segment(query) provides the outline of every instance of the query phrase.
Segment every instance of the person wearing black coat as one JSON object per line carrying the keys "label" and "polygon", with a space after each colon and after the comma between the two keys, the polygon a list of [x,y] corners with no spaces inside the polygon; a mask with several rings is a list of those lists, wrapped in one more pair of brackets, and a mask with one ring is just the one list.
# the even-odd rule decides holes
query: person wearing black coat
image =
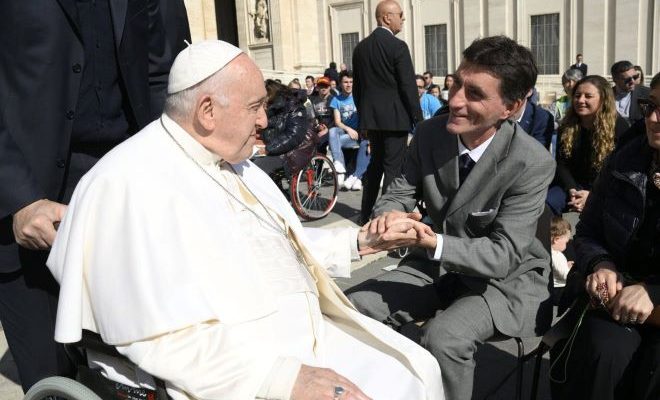
{"label": "person wearing black coat", "polygon": [[636,135],[610,156],[595,183],[576,229],[576,266],[587,275],[585,287],[593,302],[601,307],[587,312],[580,326],[568,360],[567,381],[564,385],[554,384],[553,395],[562,395],[556,398],[585,399],[660,399],[660,318],[650,314],[660,305],[660,73],[652,80],[651,103],[646,105],[645,135]]}
{"label": "person wearing black coat", "polygon": [[261,139],[264,143],[265,157],[254,157],[253,162],[269,175],[281,168],[286,168],[287,175],[292,172],[285,160],[284,156],[297,148],[305,141],[306,135],[311,126],[311,121],[306,110],[305,105],[307,98],[304,90],[293,90],[272,80],[266,80],[266,86],[269,100],[267,112],[268,118],[268,126],[260,132]]}
{"label": "person wearing black coat", "polygon": [[325,69],[323,76],[335,81],[335,82],[339,82],[339,74],[337,71],[336,63],[334,62],[329,63],[329,67]]}
{"label": "person wearing black coat", "polygon": [[181,21],[186,18],[182,0],[171,0],[166,24],[160,9],[161,0],[130,1],[126,0],[38,0],[24,1],[0,0],[0,45],[0,188],[0,316],[9,347],[16,362],[23,390],[27,390],[37,381],[47,376],[71,374],[71,369],[62,347],[54,342],[53,336],[59,288],[44,263],[69,199],[79,179],[105,153],[159,116],[166,94],[169,70],[176,51],[184,47],[183,38],[167,38],[164,26],[171,26],[168,18],[178,18],[176,32],[187,32]]}
{"label": "person wearing black coat", "polygon": [[364,188],[361,206],[361,222],[368,221],[379,193],[381,179],[383,176],[382,194],[386,193],[388,186],[401,171],[407,146],[408,133],[412,131],[416,123],[423,121],[423,117],[416,85],[415,74],[409,49],[405,42],[394,36],[401,31],[405,18],[400,5],[395,0],[379,1],[376,10],[377,28],[357,45],[353,53],[353,97],[359,115],[361,131],[365,131],[370,144],[371,160],[363,179]]}

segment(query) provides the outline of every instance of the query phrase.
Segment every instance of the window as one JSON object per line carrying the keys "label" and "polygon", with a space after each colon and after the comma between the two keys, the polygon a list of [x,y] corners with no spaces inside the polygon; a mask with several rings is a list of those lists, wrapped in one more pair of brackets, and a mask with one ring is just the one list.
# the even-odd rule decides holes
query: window
{"label": "window", "polygon": [[425,43],[426,65],[426,70],[430,71],[435,76],[445,76],[447,73],[447,24],[441,24],[439,25],[433,25],[425,26]]}
{"label": "window", "polygon": [[531,50],[534,56],[540,74],[559,74],[559,13],[555,14],[550,14],[531,16]]}
{"label": "window", "polygon": [[341,34],[342,58],[342,62],[346,65],[349,70],[352,70],[352,56],[354,48],[356,47],[359,41],[359,35],[358,31],[353,33],[349,33]]}

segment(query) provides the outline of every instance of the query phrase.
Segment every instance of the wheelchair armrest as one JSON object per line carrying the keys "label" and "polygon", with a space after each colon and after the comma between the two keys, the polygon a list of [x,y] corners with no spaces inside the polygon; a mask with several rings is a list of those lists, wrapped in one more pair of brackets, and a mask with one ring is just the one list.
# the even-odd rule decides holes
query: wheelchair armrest
{"label": "wheelchair armrest", "polygon": [[79,348],[96,351],[96,352],[104,354],[108,356],[115,357],[122,359],[126,359],[126,357],[119,353],[115,347],[116,346],[109,345],[103,342],[101,336],[98,334],[87,330],[83,330],[82,335],[81,341],[75,344]]}

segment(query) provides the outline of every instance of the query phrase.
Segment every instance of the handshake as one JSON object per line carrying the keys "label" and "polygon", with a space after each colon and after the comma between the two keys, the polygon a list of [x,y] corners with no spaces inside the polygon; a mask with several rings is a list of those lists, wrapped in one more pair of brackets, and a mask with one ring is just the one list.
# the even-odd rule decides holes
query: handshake
{"label": "handshake", "polygon": [[358,234],[359,255],[366,255],[384,251],[388,251],[403,247],[410,247],[414,246],[434,250],[437,244],[437,236],[429,226],[421,222],[422,215],[416,212],[408,213],[397,211],[391,211],[383,214],[373,219],[363,226]]}

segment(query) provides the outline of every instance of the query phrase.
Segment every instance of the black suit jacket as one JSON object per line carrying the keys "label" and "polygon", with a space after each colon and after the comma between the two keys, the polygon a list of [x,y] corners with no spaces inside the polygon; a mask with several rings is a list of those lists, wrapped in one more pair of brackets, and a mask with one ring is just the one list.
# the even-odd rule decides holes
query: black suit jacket
{"label": "black suit jacket", "polygon": [[376,28],[371,34],[357,45],[353,54],[354,81],[353,94],[360,120],[360,129],[372,130],[410,131],[415,123],[423,120],[415,79],[415,74],[409,50],[405,42],[398,39],[389,31],[383,28]]}
{"label": "black suit jacket", "polygon": [[639,85],[635,87],[632,93],[630,110],[628,120],[630,127],[636,122],[644,118],[638,104],[637,100],[641,98],[648,99],[650,88],[645,86]]}
{"label": "black suit jacket", "polygon": [[[45,198],[57,201],[64,183],[69,154],[71,132],[76,111],[84,59],[75,0],[34,0],[26,1],[0,0],[0,47],[0,173],[0,254],[15,245],[11,227],[12,214],[34,201]],[[125,88],[131,113],[140,129],[160,114],[166,93],[169,69],[173,60],[173,48],[168,46],[158,0],[111,0],[110,5],[118,63],[119,74]]]}
{"label": "black suit jacket", "polygon": [[577,64],[574,64],[569,67],[569,69],[577,69],[581,71],[583,75],[583,76],[587,76],[588,67],[587,64],[582,63],[580,66],[577,66]]}
{"label": "black suit jacket", "polygon": [[[637,100],[641,98],[646,99],[648,98],[650,89],[647,86],[637,85],[633,91],[631,97],[631,101],[628,118],[623,118],[627,125],[627,129],[633,125],[638,121],[644,118],[638,105]],[[616,96],[616,86],[613,86],[614,95]]]}

